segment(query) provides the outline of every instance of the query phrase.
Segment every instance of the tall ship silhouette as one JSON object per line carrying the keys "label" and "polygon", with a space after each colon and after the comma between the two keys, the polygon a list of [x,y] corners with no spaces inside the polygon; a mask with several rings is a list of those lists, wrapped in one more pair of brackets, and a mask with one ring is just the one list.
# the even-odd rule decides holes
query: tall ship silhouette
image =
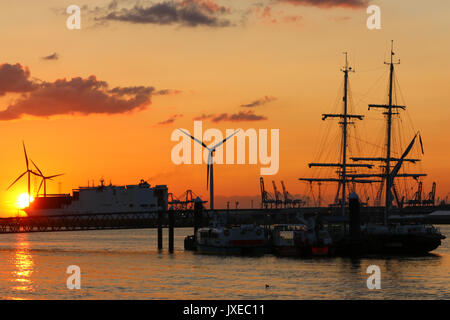
{"label": "tall ship silhouette", "polygon": [[[428,199],[421,201],[422,185],[421,178],[427,175],[423,173],[409,172],[408,164],[414,165],[420,162],[420,158],[410,157],[415,146],[423,156],[423,143],[419,132],[415,132],[406,147],[402,142],[402,133],[399,129],[401,122],[401,112],[406,110],[406,106],[398,104],[397,95],[395,91],[397,84],[395,77],[395,66],[401,61],[394,61],[394,51],[392,42],[389,62],[385,62],[389,67],[389,75],[388,96],[385,104],[369,104],[368,109],[381,109],[385,119],[384,144],[381,148],[381,155],[373,156],[366,156],[354,155],[361,150],[357,148],[351,149],[348,142],[350,137],[355,138],[354,134],[350,134],[350,128],[354,129],[356,122],[364,120],[364,115],[351,113],[349,109],[349,73],[353,71],[348,64],[347,53],[344,67],[342,71],[344,75],[343,112],[322,115],[322,119],[337,118],[341,127],[341,138],[339,158],[336,162],[317,162],[309,163],[309,167],[330,168],[337,168],[335,176],[302,178],[299,180],[319,184],[331,182],[338,185],[334,203],[330,205],[334,212],[344,216],[349,216],[350,237],[346,236],[334,238],[338,254],[350,254],[361,253],[366,254],[405,253],[421,254],[430,252],[441,245],[441,240],[445,238],[438,229],[430,225],[411,223],[401,223],[390,221],[390,213],[394,210],[422,212],[426,210],[430,211],[435,209],[435,198],[436,183],[433,184],[433,190]],[[367,187],[377,190],[373,207],[368,206],[369,196],[364,204],[366,214],[362,222],[359,217],[359,213],[347,214],[347,198],[359,199],[357,194],[363,194]],[[416,181],[419,189],[415,199],[404,201],[408,196],[399,192],[401,186],[408,188],[411,179]],[[372,216],[382,217],[381,221],[370,221]],[[380,205],[381,199],[384,194],[384,205]],[[394,136],[400,138],[394,142]],[[349,155],[350,151],[354,154]]]}
{"label": "tall ship silhouette", "polygon": [[[327,206],[335,213],[346,214],[347,200],[350,193],[354,192],[358,193],[366,210],[382,212],[383,220],[386,225],[390,212],[403,212],[430,213],[438,207],[436,199],[436,183],[433,182],[431,192],[424,196],[422,178],[428,175],[415,168],[419,165],[424,151],[421,134],[415,131],[411,136],[407,137],[402,129],[403,121],[401,115],[407,107],[398,103],[400,96],[396,91],[399,86],[395,76],[395,66],[399,64],[400,60],[396,61],[392,43],[389,62],[385,62],[389,67],[389,79],[386,103],[382,104],[368,104],[368,110],[381,110],[384,117],[383,135],[377,143],[365,140],[359,136],[358,125],[366,119],[365,115],[352,113],[350,101],[351,95],[349,80],[349,74],[355,71],[348,64],[347,53],[345,53],[344,80],[341,113],[322,114],[322,120],[333,119],[338,119],[340,127],[339,143],[334,142],[329,146],[321,142],[321,150],[317,153],[321,156],[326,154],[325,147],[334,147],[328,154],[334,161],[311,162],[307,165],[311,168],[316,168],[315,174],[310,177],[302,177],[298,180],[307,182],[310,190],[319,189],[318,204],[322,207],[321,188],[337,184],[334,201]],[[367,146],[375,148],[374,156],[364,154],[362,149]],[[331,130],[329,129],[324,136],[329,137]],[[328,169],[336,169],[331,173]],[[372,131],[370,139],[374,136]],[[415,152],[417,156],[411,156]]]}

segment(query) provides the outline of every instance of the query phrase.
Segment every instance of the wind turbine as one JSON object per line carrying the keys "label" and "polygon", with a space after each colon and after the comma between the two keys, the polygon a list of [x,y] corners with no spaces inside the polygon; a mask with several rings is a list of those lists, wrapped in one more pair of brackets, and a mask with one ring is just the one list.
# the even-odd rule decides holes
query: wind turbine
{"label": "wind turbine", "polygon": [[181,129],[179,129],[181,132],[188,136],[193,140],[199,143],[200,144],[209,151],[208,155],[207,168],[207,190],[208,188],[208,181],[210,185],[210,209],[214,211],[214,188],[213,167],[213,161],[214,153],[218,147],[225,143],[228,139],[232,137],[239,132],[239,129],[229,136],[222,140],[222,141],[211,147],[209,147],[203,142],[197,139]]}
{"label": "wind turbine", "polygon": [[52,178],[53,178],[64,175],[65,174],[59,174],[48,176],[44,176],[44,174],[42,172],[32,160],[30,158],[30,160],[33,164],[39,173],[39,175],[42,179],[42,180],[39,186],[37,193],[38,196],[39,194],[39,192],[42,186],[42,183],[44,186],[44,197],[46,197],[46,180],[52,180]]}
{"label": "wind turbine", "polygon": [[31,201],[31,189],[30,182],[31,174],[38,175],[38,174],[33,171],[29,169],[29,163],[25,145],[23,141],[23,146],[27,170],[18,177],[7,189],[8,190],[19,180],[26,174],[27,174],[28,182],[28,196],[29,204]]}

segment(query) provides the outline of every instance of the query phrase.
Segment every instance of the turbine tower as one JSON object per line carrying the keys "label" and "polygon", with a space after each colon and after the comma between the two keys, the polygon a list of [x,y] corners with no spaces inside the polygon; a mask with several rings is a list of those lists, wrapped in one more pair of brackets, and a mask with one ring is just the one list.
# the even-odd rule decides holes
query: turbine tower
{"label": "turbine tower", "polygon": [[214,153],[218,147],[225,143],[228,139],[232,137],[239,132],[239,129],[229,136],[222,140],[222,141],[211,147],[208,147],[205,143],[200,140],[197,139],[188,133],[184,131],[181,129],[179,129],[181,132],[188,136],[193,140],[200,144],[205,148],[208,150],[207,171],[207,190],[208,188],[208,183],[209,181],[210,197],[210,209],[214,211],[214,189],[213,166],[213,161]]}

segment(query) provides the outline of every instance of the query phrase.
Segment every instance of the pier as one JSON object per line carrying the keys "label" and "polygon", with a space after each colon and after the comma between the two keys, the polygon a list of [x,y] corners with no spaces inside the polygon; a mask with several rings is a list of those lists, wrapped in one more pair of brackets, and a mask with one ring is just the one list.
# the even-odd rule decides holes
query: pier
{"label": "pier", "polygon": [[[85,214],[73,215],[60,215],[41,217],[22,217],[0,218],[0,233],[56,232],[71,231],[121,229],[158,228],[158,235],[163,228],[190,227],[208,224],[212,216],[217,214],[226,215],[230,223],[234,224],[253,223],[261,225],[271,225],[279,223],[290,223],[296,219],[297,214],[301,213],[307,216],[316,215],[332,219],[340,215],[339,208],[325,207],[305,207],[303,208],[244,209],[217,209],[213,210],[203,209],[202,217],[195,217],[193,209],[185,210],[174,210],[154,212]],[[393,209],[390,218],[392,222],[424,223],[441,224],[450,224],[450,219],[448,215],[431,213],[450,211],[450,205],[438,207],[413,207],[400,210]],[[371,207],[362,207],[361,212],[361,222],[382,222],[383,214],[383,208]],[[195,219],[201,219],[196,223]]]}

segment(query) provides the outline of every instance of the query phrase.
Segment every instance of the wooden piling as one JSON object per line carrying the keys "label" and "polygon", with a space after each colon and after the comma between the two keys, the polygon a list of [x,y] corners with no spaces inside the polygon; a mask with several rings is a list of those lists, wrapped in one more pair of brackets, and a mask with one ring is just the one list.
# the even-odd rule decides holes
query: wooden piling
{"label": "wooden piling", "polygon": [[202,222],[203,204],[202,200],[198,197],[194,200],[194,243],[198,242],[197,241],[197,232],[198,230],[201,226]]}
{"label": "wooden piling", "polygon": [[361,236],[361,229],[360,208],[360,204],[358,195],[354,192],[349,196],[349,223],[350,238],[352,242],[357,242],[360,240]]}
{"label": "wooden piling", "polygon": [[169,223],[169,240],[168,238],[169,244],[169,253],[173,253],[174,249],[174,234],[175,216],[175,210],[172,209],[174,208],[171,208],[168,213]]}
{"label": "wooden piling", "polygon": [[157,223],[158,223],[157,227],[158,231],[157,229],[158,236],[157,234],[158,242],[158,250],[162,250],[163,246],[163,228],[162,230],[163,224],[164,211],[158,211],[158,216]]}

